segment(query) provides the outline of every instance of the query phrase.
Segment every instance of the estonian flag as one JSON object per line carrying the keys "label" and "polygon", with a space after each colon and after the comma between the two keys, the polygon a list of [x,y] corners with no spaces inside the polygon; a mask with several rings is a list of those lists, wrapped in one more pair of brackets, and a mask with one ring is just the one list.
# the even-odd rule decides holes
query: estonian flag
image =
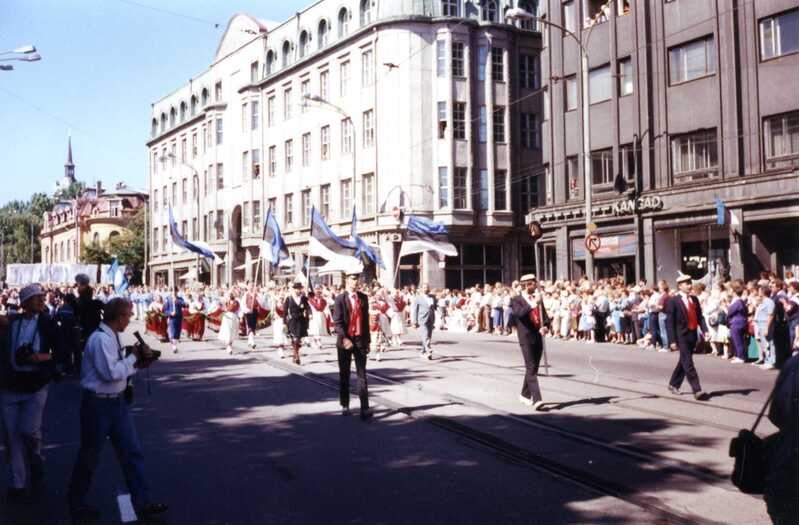
{"label": "estonian flag", "polygon": [[272,265],[278,265],[283,260],[288,259],[290,255],[282,236],[278,223],[270,208],[267,213],[264,225],[263,236],[263,240],[269,245],[270,261]]}
{"label": "estonian flag", "polygon": [[122,294],[128,287],[128,282],[124,268],[121,268],[116,257],[113,261],[107,272],[107,277],[111,284],[113,284],[115,292],[118,294]]}
{"label": "estonian flag", "polygon": [[381,268],[385,269],[384,263],[376,251],[361,238],[357,233],[357,217],[355,207],[353,208],[351,227],[351,235],[356,247],[356,257],[364,256]]}
{"label": "estonian flag", "polygon": [[315,208],[311,209],[311,229],[309,243],[309,255],[319,257],[331,263],[341,271],[351,271],[355,272],[362,271],[363,267],[359,257],[356,257],[358,250],[354,242],[347,241],[335,235]]}
{"label": "estonian flag", "polygon": [[181,236],[174,218],[171,206],[169,208],[169,213],[170,231],[173,243],[178,246],[186,250],[210,259],[215,259],[216,257],[212,250],[205,246],[201,246],[188,241]]}
{"label": "estonian flag", "polygon": [[414,216],[409,216],[400,253],[400,256],[431,251],[437,252],[446,256],[456,257],[458,253],[457,249],[453,244],[449,242],[449,235],[446,226],[440,222],[435,222],[425,218]]}

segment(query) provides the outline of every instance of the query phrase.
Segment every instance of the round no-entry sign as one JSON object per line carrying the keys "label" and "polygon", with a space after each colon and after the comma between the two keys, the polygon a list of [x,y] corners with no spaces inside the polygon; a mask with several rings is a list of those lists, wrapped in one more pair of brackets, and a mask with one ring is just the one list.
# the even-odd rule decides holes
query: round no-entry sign
{"label": "round no-entry sign", "polygon": [[585,245],[587,250],[593,254],[600,249],[601,245],[601,241],[599,236],[595,234],[591,234],[585,237]]}

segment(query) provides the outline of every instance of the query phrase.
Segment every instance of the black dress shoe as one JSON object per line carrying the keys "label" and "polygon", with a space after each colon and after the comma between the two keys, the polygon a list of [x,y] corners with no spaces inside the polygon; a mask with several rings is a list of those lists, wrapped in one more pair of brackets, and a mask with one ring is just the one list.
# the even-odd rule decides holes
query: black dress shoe
{"label": "black dress shoe", "polygon": [[98,508],[88,505],[83,505],[73,509],[69,512],[74,520],[97,520],[101,518],[101,513]]}
{"label": "black dress shoe", "polygon": [[157,503],[150,503],[141,508],[137,509],[136,512],[137,516],[141,519],[146,519],[158,516],[166,512],[168,508],[165,504]]}
{"label": "black dress shoe", "polygon": [[361,410],[360,415],[360,417],[362,421],[366,421],[370,420],[373,416],[371,409],[367,409],[365,410]]}
{"label": "black dress shoe", "polygon": [[668,387],[668,391],[672,394],[676,395],[680,395],[680,390],[677,388],[670,385]]}
{"label": "black dress shoe", "polygon": [[694,393],[694,398],[698,401],[705,401],[709,400],[710,396],[705,392],[703,391],[699,391]]}

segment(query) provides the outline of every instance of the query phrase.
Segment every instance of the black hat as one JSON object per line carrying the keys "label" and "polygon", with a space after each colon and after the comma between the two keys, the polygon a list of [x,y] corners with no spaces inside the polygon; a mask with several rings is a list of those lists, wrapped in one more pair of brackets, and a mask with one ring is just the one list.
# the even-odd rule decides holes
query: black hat
{"label": "black hat", "polygon": [[301,282],[297,281],[298,282],[294,282],[292,286],[295,289],[300,289],[304,287],[304,286]]}

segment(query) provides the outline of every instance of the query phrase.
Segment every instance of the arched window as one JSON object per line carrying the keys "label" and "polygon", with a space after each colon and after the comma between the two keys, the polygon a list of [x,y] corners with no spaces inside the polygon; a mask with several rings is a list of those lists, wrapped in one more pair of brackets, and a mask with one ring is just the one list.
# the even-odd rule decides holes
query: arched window
{"label": "arched window", "polygon": [[482,5],[481,12],[481,20],[489,22],[496,22],[497,12],[497,6],[495,1],[490,0]]}
{"label": "arched window", "polygon": [[309,33],[305,30],[303,30],[300,35],[299,42],[299,54],[300,58],[304,58],[310,54],[310,41],[311,39]]}
{"label": "arched window", "polygon": [[64,245],[63,241],[59,243],[59,262],[63,262],[64,260]]}
{"label": "arched window", "polygon": [[158,122],[156,118],[152,118],[151,129],[151,137],[155,137],[158,131]]}
{"label": "arched window", "polygon": [[196,115],[197,110],[198,100],[196,95],[192,95],[191,99],[190,100],[190,114],[192,117]]}
{"label": "arched window", "polygon": [[450,16],[455,17],[459,16],[459,0],[441,0],[441,16]]}
{"label": "arched window", "polygon": [[275,62],[275,52],[270,49],[266,55],[266,60],[265,64],[266,70],[266,76],[270,75],[274,72]]}
{"label": "arched window", "polygon": [[167,118],[166,114],[162,112],[160,118],[160,128],[162,134],[166,131],[167,122]]}
{"label": "arched window", "polygon": [[338,37],[341,38],[349,34],[349,22],[351,18],[350,12],[345,8],[341,8],[338,15]]}
{"label": "arched window", "polygon": [[170,110],[169,123],[170,127],[174,127],[176,122],[177,111],[176,110],[173,106]]}
{"label": "arched window", "polygon": [[95,247],[99,245],[99,233],[97,232],[96,231],[93,235],[92,239],[92,243]]}
{"label": "arched window", "polygon": [[180,121],[181,123],[185,121],[186,117],[187,106],[185,102],[186,101],[181,101],[180,106]]}
{"label": "arched window", "polygon": [[44,258],[45,263],[51,263],[50,258],[50,249],[48,245],[46,248],[45,246],[45,260]]}
{"label": "arched window", "polygon": [[360,7],[360,25],[363,26],[368,25],[372,20],[371,4],[371,0],[361,0]]}
{"label": "arched window", "polygon": [[203,107],[207,106],[207,105],[209,101],[209,92],[207,88],[203,88],[202,92],[201,93],[201,102]]}
{"label": "arched window", "polygon": [[109,240],[111,240],[119,236],[121,234],[117,231],[111,231],[109,235]]}
{"label": "arched window", "polygon": [[318,31],[318,49],[324,48],[328,43],[328,26],[327,21],[324,19],[319,22]]}
{"label": "arched window", "polygon": [[284,68],[291,64],[291,44],[288,40],[283,43],[282,50],[282,61],[281,63]]}

